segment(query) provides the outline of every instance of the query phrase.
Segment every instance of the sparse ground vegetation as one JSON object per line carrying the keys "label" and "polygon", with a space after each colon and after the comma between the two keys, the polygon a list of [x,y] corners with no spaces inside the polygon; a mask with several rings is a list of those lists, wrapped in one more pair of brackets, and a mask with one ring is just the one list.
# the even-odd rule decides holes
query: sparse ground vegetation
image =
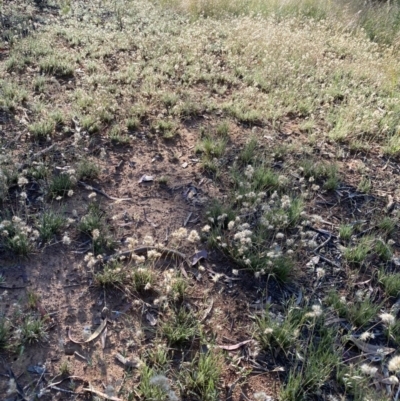
{"label": "sparse ground vegetation", "polygon": [[86,395],[114,400],[269,400],[285,401],[320,400],[395,400],[399,399],[400,289],[400,212],[399,165],[400,57],[399,2],[324,1],[320,0],[221,0],[209,1],[176,0],[2,1],[0,7],[0,345],[1,361],[0,394],[23,399],[87,399]]}

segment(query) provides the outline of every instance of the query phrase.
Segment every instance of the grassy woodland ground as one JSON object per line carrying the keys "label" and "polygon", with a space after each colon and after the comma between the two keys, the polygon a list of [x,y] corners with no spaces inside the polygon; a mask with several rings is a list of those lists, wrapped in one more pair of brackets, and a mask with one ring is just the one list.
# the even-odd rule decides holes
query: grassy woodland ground
{"label": "grassy woodland ground", "polygon": [[372,3],[311,1],[160,1],[133,0],[3,1],[0,6],[0,347],[1,363],[0,391],[7,399],[212,400],[398,400],[400,392],[400,297],[399,219],[400,215],[400,87],[399,29],[400,5]]}

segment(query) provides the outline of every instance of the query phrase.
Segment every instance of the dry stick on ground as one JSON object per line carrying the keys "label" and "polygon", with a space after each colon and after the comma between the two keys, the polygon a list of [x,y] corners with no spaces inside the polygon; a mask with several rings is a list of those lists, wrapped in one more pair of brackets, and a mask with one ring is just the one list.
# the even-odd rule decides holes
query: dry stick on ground
{"label": "dry stick on ground", "polygon": [[[114,254],[104,258],[102,262],[107,262],[112,259],[121,257],[125,256],[129,256],[133,254],[141,255],[146,254],[150,251],[153,250],[160,252],[162,256],[168,256],[173,255],[178,257],[184,261],[190,267],[191,265],[189,260],[186,255],[180,252],[173,249],[167,248],[163,248],[155,246],[143,246],[145,247],[136,248],[132,250],[124,251]],[[181,272],[187,279],[188,277],[187,273],[181,265]]]}
{"label": "dry stick on ground", "polygon": [[41,157],[46,154],[55,149],[57,144],[52,144],[52,145],[32,155],[30,159],[33,160],[35,160]]}
{"label": "dry stick on ground", "polygon": [[130,201],[133,199],[129,198],[118,198],[110,196],[101,190],[100,190],[89,185],[81,181],[78,181],[78,183],[84,187],[86,189],[90,191],[93,191],[105,197],[110,200],[119,201]]}
{"label": "dry stick on ground", "polygon": [[123,400],[117,397],[111,396],[110,396],[102,392],[95,389],[90,386],[91,387],[85,388],[83,388],[84,391],[93,393],[94,394],[101,397],[102,398],[107,399],[113,401],[121,401]]}
{"label": "dry stick on ground", "polygon": [[331,241],[332,237],[330,234],[327,240],[326,240],[315,248],[313,252],[315,253],[316,252],[320,249],[324,247]]}

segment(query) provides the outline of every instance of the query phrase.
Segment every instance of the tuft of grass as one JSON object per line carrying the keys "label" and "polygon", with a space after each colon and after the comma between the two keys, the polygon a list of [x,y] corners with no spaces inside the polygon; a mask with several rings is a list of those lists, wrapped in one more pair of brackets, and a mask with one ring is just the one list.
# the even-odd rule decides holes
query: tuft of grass
{"label": "tuft of grass", "polygon": [[345,241],[349,241],[351,238],[353,234],[353,225],[347,224],[341,224],[339,228],[339,236],[341,240]]}
{"label": "tuft of grass", "polygon": [[352,302],[347,302],[343,297],[342,299],[336,291],[332,291],[328,293],[326,299],[326,303],[330,306],[335,310],[339,317],[345,318],[355,326],[355,327],[360,328],[365,327],[377,314],[381,306],[379,303],[374,303],[372,299],[368,296],[363,297],[363,299],[357,299]]}
{"label": "tuft of grass", "polygon": [[129,131],[133,131],[137,130],[140,126],[140,120],[136,117],[130,117],[132,118],[128,118],[126,122],[126,126]]}
{"label": "tuft of grass", "polygon": [[66,376],[70,375],[71,371],[71,368],[68,362],[69,361],[63,361],[59,368],[59,371],[60,375],[65,376]]}
{"label": "tuft of grass", "polygon": [[35,91],[39,93],[44,93],[45,89],[46,81],[46,77],[39,75],[34,79],[33,86]]}
{"label": "tuft of grass", "polygon": [[254,167],[254,174],[252,178],[252,188],[256,191],[266,191],[270,193],[278,189],[280,185],[279,182],[279,176],[271,169],[262,163],[261,165]]}
{"label": "tuft of grass", "polygon": [[362,265],[366,260],[371,250],[371,247],[373,243],[373,239],[369,237],[365,237],[360,240],[358,244],[345,248],[343,254],[344,258],[352,265]]}
{"label": "tuft of grass", "polygon": [[[161,386],[154,384],[154,378],[159,376],[157,371],[151,368],[145,364],[139,370],[140,379],[140,383],[138,387],[138,391],[141,396],[144,400],[149,400],[166,401],[169,399],[167,394],[164,390],[163,386]],[[164,376],[165,378],[165,382],[168,379]]]}
{"label": "tuft of grass", "polygon": [[171,311],[171,315],[165,320],[161,328],[161,332],[163,336],[167,339],[169,345],[181,345],[193,339],[198,333],[198,322],[196,318],[192,312],[187,310],[183,307]]}
{"label": "tuft of grass", "polygon": [[174,93],[166,93],[162,96],[161,100],[163,104],[167,109],[171,109],[173,107],[177,104],[179,100],[179,96]]}
{"label": "tuft of grass", "polygon": [[397,224],[397,219],[386,216],[380,220],[378,224],[378,228],[381,230],[382,234],[386,236],[390,236],[395,231]]}
{"label": "tuft of grass", "polygon": [[291,302],[286,309],[284,320],[280,321],[272,316],[269,306],[267,306],[265,313],[262,317],[255,316],[256,328],[256,336],[262,348],[266,350],[271,350],[275,352],[277,350],[281,351],[286,355],[294,348],[298,341],[299,331],[304,321],[304,313],[300,310],[294,307]]}
{"label": "tuft of grass", "polygon": [[77,169],[77,176],[78,180],[92,180],[98,178],[100,174],[100,169],[99,165],[92,161],[88,160],[84,160],[78,164]]}
{"label": "tuft of grass", "polygon": [[214,158],[218,158],[224,155],[226,149],[227,143],[226,138],[215,138],[210,135],[205,135],[201,140],[196,146],[195,151],[197,153],[201,153],[211,159]]}
{"label": "tuft of grass", "polygon": [[37,306],[40,300],[40,296],[35,292],[31,291],[29,291],[27,295],[28,295],[27,306],[31,309],[37,309]]}
{"label": "tuft of grass", "polygon": [[122,133],[122,132],[119,126],[114,126],[110,131],[108,135],[109,138],[112,143],[116,145],[121,145],[128,144],[130,141],[130,137],[127,135]]}
{"label": "tuft of grass", "polygon": [[247,165],[254,161],[254,159],[256,155],[256,151],[258,146],[258,142],[256,138],[252,137],[245,145],[239,154],[238,158],[239,162],[243,165]]}
{"label": "tuft of grass", "polygon": [[277,258],[272,261],[272,267],[268,271],[273,278],[280,283],[284,284],[289,282],[292,280],[294,272],[293,270],[294,266],[294,261],[287,256],[282,256]]}
{"label": "tuft of grass", "polygon": [[35,139],[40,140],[44,140],[48,138],[46,137],[51,137],[53,133],[55,128],[55,124],[53,120],[49,119],[51,120],[45,120],[37,122],[32,124],[28,127],[29,131],[33,136]]}
{"label": "tuft of grass", "polygon": [[104,266],[103,270],[96,273],[94,279],[96,284],[102,287],[117,287],[123,284],[126,280],[126,273],[122,265],[117,262],[112,262],[114,263],[109,263]]}
{"label": "tuft of grass", "polygon": [[38,228],[40,235],[41,240],[45,243],[49,242],[54,236],[58,233],[65,223],[66,219],[63,215],[50,210],[51,211],[44,211],[39,220],[38,224]]}
{"label": "tuft of grass", "polygon": [[6,241],[6,248],[16,255],[18,255],[26,257],[27,255],[33,251],[32,245],[26,235],[20,233]]}
{"label": "tuft of grass", "polygon": [[69,78],[73,77],[74,73],[74,68],[71,63],[56,56],[48,56],[40,61],[39,66],[40,73],[51,75],[64,78]]}
{"label": "tuft of grass", "polygon": [[163,344],[158,344],[153,347],[146,350],[144,355],[145,357],[146,363],[158,370],[165,371],[171,363],[170,359],[168,355],[168,351]]}
{"label": "tuft of grass", "polygon": [[93,134],[99,131],[100,129],[100,125],[96,117],[95,117],[91,115],[85,115],[81,120],[81,124],[83,129],[91,134]]}
{"label": "tuft of grass", "polygon": [[50,183],[49,188],[49,192],[52,197],[55,198],[59,196],[63,197],[67,195],[68,191],[70,191],[74,186],[75,185],[73,180],[69,174],[63,174],[63,173],[54,177]]}
{"label": "tuft of grass", "polygon": [[377,255],[384,261],[386,262],[392,259],[393,253],[392,247],[389,245],[384,241],[382,239],[378,239],[375,243],[374,250]]}
{"label": "tuft of grass", "polygon": [[229,133],[229,123],[226,121],[224,121],[217,126],[216,131],[216,136],[219,137],[223,138],[227,138]]}
{"label": "tuft of grass", "polygon": [[357,190],[363,193],[370,193],[370,192],[372,188],[372,181],[367,177],[362,177],[358,185]]}
{"label": "tuft of grass", "polygon": [[48,340],[48,335],[46,330],[46,326],[45,321],[41,319],[32,315],[28,315],[23,320],[20,328],[21,332],[21,338],[22,342],[30,344],[39,342],[43,342]]}
{"label": "tuft of grass", "polygon": [[177,133],[177,128],[174,122],[169,120],[158,120],[152,124],[152,129],[155,133],[159,134],[165,139],[171,139],[175,137]]}
{"label": "tuft of grass", "polygon": [[378,272],[378,279],[379,281],[382,285],[386,294],[391,297],[397,298],[400,294],[400,273],[387,273],[384,269],[380,269]]}
{"label": "tuft of grass", "polygon": [[221,366],[221,362],[218,354],[214,352],[198,353],[187,368],[182,370],[180,377],[179,383],[182,393],[189,398],[199,399],[205,401],[216,401],[220,399],[220,385],[222,371]]}
{"label": "tuft of grass", "polygon": [[184,300],[188,287],[187,281],[184,279],[179,277],[172,282],[170,295],[173,301],[180,302]]}
{"label": "tuft of grass", "polygon": [[142,293],[153,289],[156,279],[154,272],[150,268],[146,267],[138,267],[140,268],[135,268],[132,274],[132,286],[135,291],[139,293]]}
{"label": "tuft of grass", "polygon": [[336,340],[337,334],[334,329],[323,329],[318,331],[318,340],[311,337],[308,345],[305,349],[301,349],[297,352],[303,353],[301,362],[296,363],[294,367],[290,370],[288,380],[282,387],[278,398],[283,401],[297,401],[305,398],[309,394],[313,394],[326,383],[337,368],[340,362],[340,355],[334,344]]}
{"label": "tuft of grass", "polygon": [[10,345],[9,343],[11,332],[10,324],[8,319],[6,317],[2,316],[0,318],[0,350],[4,350],[5,349]]}
{"label": "tuft of grass", "polygon": [[96,203],[91,203],[89,206],[88,213],[84,216],[82,218],[77,228],[82,232],[90,236],[95,229],[101,231],[103,227],[104,216],[104,212],[100,208],[100,206]]}

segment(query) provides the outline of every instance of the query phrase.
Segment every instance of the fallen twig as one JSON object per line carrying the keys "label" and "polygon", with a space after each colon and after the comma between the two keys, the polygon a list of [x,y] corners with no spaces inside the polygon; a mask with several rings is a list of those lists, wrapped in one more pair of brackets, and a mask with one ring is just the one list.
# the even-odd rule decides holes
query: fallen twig
{"label": "fallen twig", "polygon": [[213,299],[211,297],[211,301],[209,306],[205,311],[201,319],[200,318],[200,322],[204,322],[208,316],[211,311],[213,307],[214,303]]}
{"label": "fallen twig", "polygon": [[115,358],[122,364],[126,367],[129,368],[134,368],[138,366],[137,363],[134,362],[124,357],[119,353],[117,353],[116,355],[115,353]]}
{"label": "fallen twig", "polygon": [[90,191],[93,191],[105,197],[110,200],[119,201],[130,201],[133,199],[131,198],[118,198],[110,196],[104,192],[81,181],[78,181],[78,183],[84,187],[86,189]]}
{"label": "fallen twig", "polygon": [[76,392],[69,390],[61,388],[57,386],[51,386],[50,388],[58,391],[70,394],[77,395],[81,394],[80,392]]}
{"label": "fallen twig", "polygon": [[159,225],[156,223],[151,222],[147,217],[146,211],[144,207],[143,212],[144,210],[144,216],[145,220],[155,228],[157,228]]}
{"label": "fallen twig", "polygon": [[19,286],[11,287],[3,285],[0,285],[1,290],[2,289],[12,290],[19,289],[23,289],[28,287],[26,286]]}
{"label": "fallen twig", "polygon": [[236,350],[243,346],[244,345],[254,340],[250,339],[249,339],[233,345],[216,345],[216,347],[222,349],[230,351],[232,350]]}
{"label": "fallen twig", "polygon": [[183,226],[185,227],[188,223],[193,213],[191,212],[190,212],[184,222]]}
{"label": "fallen twig", "polygon": [[83,344],[88,343],[94,340],[98,337],[100,336],[100,335],[106,327],[107,323],[107,319],[104,319],[100,325],[95,331],[87,340],[83,341],[77,341],[71,338],[70,332],[70,328],[68,326],[68,337],[71,342],[78,344]]}
{"label": "fallen twig", "polygon": [[355,344],[360,350],[371,356],[382,358],[382,357],[390,354],[394,352],[395,350],[394,348],[384,347],[385,346],[375,345],[369,344],[354,337],[355,336],[350,336],[349,340]]}
{"label": "fallen twig", "polygon": [[46,154],[55,149],[57,144],[52,144],[52,145],[36,153],[31,156],[31,160],[35,160],[41,157]]}
{"label": "fallen twig", "polygon": [[337,268],[341,268],[341,266],[335,262],[325,257],[319,253],[314,251],[314,254],[320,257],[320,259],[332,266],[336,267]]}
{"label": "fallen twig", "polygon": [[76,351],[75,350],[74,355],[81,359],[86,361],[87,363],[88,359]]}
{"label": "fallen twig", "polygon": [[88,388],[83,388],[84,391],[90,392],[103,398],[113,401],[121,401],[123,400],[117,397],[112,396],[108,396],[107,394],[100,391],[96,390],[90,385],[90,387]]}
{"label": "fallen twig", "polygon": [[320,249],[324,247],[332,240],[332,235],[328,235],[330,236],[322,243],[315,248],[313,252],[317,252]]}
{"label": "fallen twig", "polygon": [[190,265],[190,263],[186,255],[178,251],[173,249],[155,246],[145,246],[137,248],[136,248],[132,250],[123,251],[109,256],[104,258],[102,262],[106,262],[112,259],[117,258],[123,256],[128,256],[132,254],[133,253],[138,255],[142,255],[147,253],[148,251],[155,250],[159,252],[163,255],[172,255],[177,256],[186,262]]}

